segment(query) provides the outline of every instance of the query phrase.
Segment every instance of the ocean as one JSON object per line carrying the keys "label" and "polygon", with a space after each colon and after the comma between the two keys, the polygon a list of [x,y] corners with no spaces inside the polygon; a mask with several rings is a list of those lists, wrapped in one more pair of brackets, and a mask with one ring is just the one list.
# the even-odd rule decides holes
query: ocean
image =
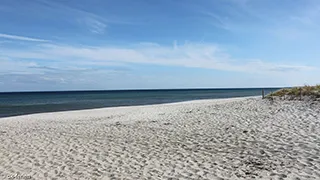
{"label": "ocean", "polygon": [[[101,91],[68,91],[46,92],[6,92],[0,93],[0,117],[5,117],[29,114],[47,112],[51,112],[73,110],[89,109],[107,107],[127,106],[138,105],[145,105],[177,102],[193,100],[226,98],[256,96],[261,95],[261,88],[248,88],[244,89],[179,89],[157,90],[123,90]],[[278,90],[280,88],[264,88],[266,93]]]}

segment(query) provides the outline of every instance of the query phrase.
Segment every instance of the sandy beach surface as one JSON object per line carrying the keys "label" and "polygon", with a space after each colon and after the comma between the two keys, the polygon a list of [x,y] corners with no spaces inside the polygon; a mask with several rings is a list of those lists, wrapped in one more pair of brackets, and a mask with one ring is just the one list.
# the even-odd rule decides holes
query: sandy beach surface
{"label": "sandy beach surface", "polygon": [[278,101],[263,100],[259,98],[234,98],[236,99],[204,100],[168,104],[111,108],[38,114],[4,118],[0,118],[0,179],[104,179],[235,179],[320,179],[320,102]]}

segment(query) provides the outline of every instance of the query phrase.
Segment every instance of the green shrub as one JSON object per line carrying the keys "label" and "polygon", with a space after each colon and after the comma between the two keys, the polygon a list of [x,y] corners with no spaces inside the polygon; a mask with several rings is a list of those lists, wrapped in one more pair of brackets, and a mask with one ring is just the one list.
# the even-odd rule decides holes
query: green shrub
{"label": "green shrub", "polygon": [[287,95],[295,97],[300,97],[300,95],[305,96],[309,96],[320,97],[320,85],[312,86],[306,85],[302,87],[298,87],[288,88],[282,89],[268,95],[268,97],[272,97],[274,96],[278,97],[282,97]]}

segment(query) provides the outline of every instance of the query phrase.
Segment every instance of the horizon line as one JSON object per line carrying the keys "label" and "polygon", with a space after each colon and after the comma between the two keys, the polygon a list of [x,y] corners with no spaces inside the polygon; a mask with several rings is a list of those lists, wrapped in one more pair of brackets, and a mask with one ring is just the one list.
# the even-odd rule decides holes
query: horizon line
{"label": "horizon line", "polygon": [[133,89],[135,88],[129,89],[106,89],[102,90],[104,89],[98,90],[100,89],[92,90],[84,90],[86,89],[80,90],[65,90],[49,91],[51,90],[40,91],[34,90],[36,91],[30,90],[32,91],[25,90],[27,91],[0,91],[0,93],[43,93],[47,93],[66,92],[106,92],[125,91],[166,91],[174,90],[172,91],[179,90],[227,90],[234,89],[232,90],[251,89],[274,89],[291,88],[289,87],[283,87],[277,86],[279,87],[273,86],[275,87],[248,87],[234,88],[236,87],[230,88],[226,88],[222,87],[216,88],[209,88],[211,87],[201,88],[154,88],[156,89],[149,88]]}

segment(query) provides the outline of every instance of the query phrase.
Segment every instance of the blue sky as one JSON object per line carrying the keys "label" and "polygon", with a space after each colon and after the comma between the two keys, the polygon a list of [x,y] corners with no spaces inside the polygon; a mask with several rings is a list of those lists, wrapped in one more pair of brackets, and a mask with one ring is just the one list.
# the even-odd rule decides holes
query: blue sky
{"label": "blue sky", "polygon": [[289,86],[320,83],[320,23],[320,2],[316,0],[222,0],[121,0],[29,0],[0,0],[0,91],[80,90],[87,89],[134,89],[157,88],[201,88]]}

